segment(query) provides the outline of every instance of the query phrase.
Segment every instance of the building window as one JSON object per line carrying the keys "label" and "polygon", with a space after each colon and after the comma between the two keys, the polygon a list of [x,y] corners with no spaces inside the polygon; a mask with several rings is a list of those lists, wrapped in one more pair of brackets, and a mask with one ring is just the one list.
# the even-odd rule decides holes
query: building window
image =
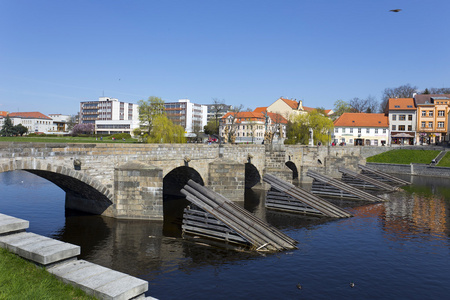
{"label": "building window", "polygon": [[342,133],[345,133],[346,129],[347,128],[342,128]]}
{"label": "building window", "polygon": [[438,128],[444,128],[444,122],[438,122]]}
{"label": "building window", "polygon": [[421,127],[424,128],[426,127],[426,122],[422,121],[424,122],[421,122]]}
{"label": "building window", "polygon": [[402,121],[406,120],[406,115],[399,115],[399,120]]}
{"label": "building window", "polygon": [[433,122],[428,122],[428,126],[429,128],[433,128]]}
{"label": "building window", "polygon": [[401,131],[405,131],[405,125],[399,125],[398,130]]}
{"label": "building window", "polygon": [[422,111],[422,116],[426,116],[426,111]]}
{"label": "building window", "polygon": [[392,120],[396,120],[396,115],[394,113],[392,116]]}
{"label": "building window", "polygon": [[408,125],[408,131],[412,131],[412,125]]}
{"label": "building window", "polygon": [[428,114],[428,116],[431,116],[429,117],[433,116],[433,111],[429,111]]}
{"label": "building window", "polygon": [[439,112],[438,110],[438,116],[440,117],[444,117],[445,115],[445,111],[440,110]]}
{"label": "building window", "polygon": [[392,129],[393,131],[396,130],[396,125],[392,125]]}
{"label": "building window", "polygon": [[335,128],[335,133],[338,133],[339,131],[339,129],[337,128]]}
{"label": "building window", "polygon": [[413,117],[413,115],[408,115],[408,120],[411,121],[412,121]]}
{"label": "building window", "polygon": [[358,134],[361,134],[361,128],[358,128]]}
{"label": "building window", "polygon": [[353,133],[353,128],[350,128],[350,133]]}
{"label": "building window", "polygon": [[378,134],[378,128],[375,128],[375,134]]}
{"label": "building window", "polygon": [[368,128],[366,128],[366,133],[369,134],[370,133],[370,129]]}
{"label": "building window", "polygon": [[386,129],[383,129],[383,134],[386,134]]}

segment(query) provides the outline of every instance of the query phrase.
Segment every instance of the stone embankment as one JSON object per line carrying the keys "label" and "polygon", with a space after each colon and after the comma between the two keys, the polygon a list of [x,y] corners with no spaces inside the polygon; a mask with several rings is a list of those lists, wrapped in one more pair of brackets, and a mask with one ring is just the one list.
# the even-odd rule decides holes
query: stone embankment
{"label": "stone embankment", "polygon": [[90,295],[93,295],[101,299],[121,300],[122,299],[155,299],[151,297],[146,298],[144,294],[148,289],[148,282],[83,260],[78,260],[77,257],[80,253],[80,247],[75,245],[63,242],[25,231],[30,226],[28,221],[2,214],[0,214],[0,247],[5,248],[14,253],[40,266],[46,267],[47,271],[53,274],[62,281],[80,288]]}

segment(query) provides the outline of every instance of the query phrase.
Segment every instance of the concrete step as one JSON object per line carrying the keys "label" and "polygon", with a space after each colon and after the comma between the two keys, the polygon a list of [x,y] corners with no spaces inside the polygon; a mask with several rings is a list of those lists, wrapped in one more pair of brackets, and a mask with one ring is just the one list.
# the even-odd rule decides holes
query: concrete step
{"label": "concrete step", "polygon": [[24,258],[41,265],[46,266],[60,262],[68,259],[75,258],[80,254],[80,247],[75,245],[56,240],[32,233],[24,232],[13,234],[0,236],[0,247],[5,248],[14,253]]}
{"label": "concrete step", "polygon": [[144,298],[144,294],[148,289],[148,282],[117,271],[112,270],[83,260],[77,260],[51,267],[46,269],[64,282],[79,287],[87,293],[95,296],[101,299],[109,299],[114,300],[135,298],[139,296]]}
{"label": "concrete step", "polygon": [[10,216],[3,214],[0,213],[0,235],[7,234],[20,231],[23,231],[29,228],[29,221],[28,221]]}

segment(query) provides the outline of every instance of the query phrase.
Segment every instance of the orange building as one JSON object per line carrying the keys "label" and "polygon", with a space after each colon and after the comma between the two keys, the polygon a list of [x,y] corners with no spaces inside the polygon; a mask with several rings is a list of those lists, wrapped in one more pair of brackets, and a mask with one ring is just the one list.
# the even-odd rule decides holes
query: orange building
{"label": "orange building", "polygon": [[449,132],[448,127],[448,115],[450,111],[450,94],[437,95],[430,94],[426,95],[416,95],[415,100],[417,108],[417,130],[420,144],[426,143],[430,144],[449,140],[448,136]]}

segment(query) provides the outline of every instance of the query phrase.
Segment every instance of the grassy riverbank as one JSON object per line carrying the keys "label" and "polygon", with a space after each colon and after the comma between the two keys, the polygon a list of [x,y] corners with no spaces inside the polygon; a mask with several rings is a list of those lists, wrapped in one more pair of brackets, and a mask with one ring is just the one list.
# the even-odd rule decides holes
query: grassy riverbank
{"label": "grassy riverbank", "polygon": [[367,158],[367,162],[381,163],[400,164],[420,163],[424,164],[428,164],[441,152],[437,150],[416,150],[402,149],[398,149],[389,151]]}
{"label": "grassy riverbank", "polygon": [[86,295],[83,291],[72,286],[64,284],[42,268],[38,267],[32,263],[25,260],[11,253],[4,249],[0,248],[0,299],[97,299],[94,297]]}

